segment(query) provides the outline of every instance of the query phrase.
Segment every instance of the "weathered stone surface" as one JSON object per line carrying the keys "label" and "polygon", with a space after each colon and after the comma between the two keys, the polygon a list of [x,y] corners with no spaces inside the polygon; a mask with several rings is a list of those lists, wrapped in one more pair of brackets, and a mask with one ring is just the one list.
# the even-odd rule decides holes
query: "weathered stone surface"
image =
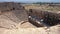
{"label": "weathered stone surface", "polygon": [[[43,27],[39,28],[24,28],[12,29],[6,29],[0,28],[0,34],[60,34],[60,27],[58,26],[54,26],[52,27],[51,27],[47,29]],[[3,30],[5,31],[2,31]]]}
{"label": "weathered stone surface", "polygon": [[[0,5],[1,8],[0,9],[2,12],[0,16],[0,34],[60,34],[60,26],[54,26],[49,28],[44,28],[44,27],[36,28],[37,27],[28,22],[28,16],[26,10],[22,9],[22,8],[25,8],[23,7],[21,8],[21,6],[19,6],[18,4],[15,5],[15,3],[6,3],[8,6],[6,7],[5,3],[3,3],[3,6],[2,3]],[[40,13],[38,12],[38,13],[34,12],[39,15],[38,13]],[[44,14],[42,13],[44,15]],[[2,7],[1,7],[2,6]],[[2,8],[3,7],[3,8]],[[13,7],[13,8],[12,7]],[[19,8],[19,9],[18,9]],[[36,16],[37,16],[37,15]],[[40,17],[40,16],[39,17]]]}
{"label": "weathered stone surface", "polygon": [[[0,15],[1,13],[0,18],[0,26],[3,28],[16,28],[17,24],[18,24],[22,21],[28,21],[28,16],[26,11],[24,7],[18,3],[12,3],[14,2],[9,3],[11,2],[8,2],[4,3],[0,3],[0,8],[1,6],[0,11],[1,9],[0,13],[1,11]],[[8,8],[8,9],[7,10],[7,8]]]}
{"label": "weathered stone surface", "polygon": [[[52,11],[51,12],[49,11],[40,10],[34,9],[30,9],[28,13],[30,17],[29,20],[29,21],[35,25],[39,27],[40,25],[41,27],[41,23],[44,27],[44,25],[48,27],[51,26],[57,25],[60,24],[60,20],[59,17],[60,19],[60,14],[58,13],[56,13]],[[38,22],[39,20],[40,24]],[[42,20],[44,21],[41,21]],[[36,23],[36,21],[37,21],[37,22]],[[36,24],[37,24],[38,25],[36,25]]]}
{"label": "weathered stone surface", "polygon": [[4,11],[8,11],[11,10],[9,11],[14,10],[23,10],[24,8],[24,7],[20,5],[22,4],[12,2],[2,2],[4,3],[0,3],[0,10]]}
{"label": "weathered stone surface", "polygon": [[50,26],[50,30],[49,34],[60,34],[60,25],[55,26],[51,27]]}
{"label": "weathered stone surface", "polygon": [[5,34],[47,34],[47,32],[42,28],[26,28],[28,29],[22,28],[17,29],[7,30],[6,30],[2,33]]}

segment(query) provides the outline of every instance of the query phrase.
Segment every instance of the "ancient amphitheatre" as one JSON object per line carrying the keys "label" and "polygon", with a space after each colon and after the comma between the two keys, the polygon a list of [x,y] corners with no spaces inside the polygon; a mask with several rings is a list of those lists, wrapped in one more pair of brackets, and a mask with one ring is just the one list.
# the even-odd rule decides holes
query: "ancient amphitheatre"
{"label": "ancient amphitheatre", "polygon": [[[0,34],[60,34],[60,25],[53,26],[49,28],[46,28],[46,27],[40,27],[38,28],[29,22],[28,20],[28,11],[29,9],[40,9],[40,10],[49,10],[50,11],[51,10],[51,11],[55,11],[56,12],[56,11],[59,11],[59,9],[58,10],[56,10],[57,9],[57,7],[54,7],[54,9],[52,7],[49,7],[49,6],[44,6],[44,5],[43,6],[39,6],[37,5],[38,7],[32,5],[32,6],[29,6],[28,5],[26,6],[26,5],[23,5],[19,3],[14,3],[14,2],[4,2],[4,3],[0,3]],[[33,8],[32,8],[33,7]],[[36,8],[35,7],[36,7]],[[39,7],[39,8],[38,7]],[[48,8],[47,7],[48,7]],[[46,9],[45,8],[46,8]],[[51,9],[50,9],[51,8]],[[44,33],[43,33],[44,32]]]}

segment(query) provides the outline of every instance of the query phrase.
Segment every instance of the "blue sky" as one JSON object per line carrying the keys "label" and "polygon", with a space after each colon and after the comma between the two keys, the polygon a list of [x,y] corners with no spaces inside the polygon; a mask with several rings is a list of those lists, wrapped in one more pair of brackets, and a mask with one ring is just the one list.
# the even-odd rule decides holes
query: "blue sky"
{"label": "blue sky", "polygon": [[15,2],[60,2],[60,0],[0,0],[0,2],[12,2],[10,1]]}

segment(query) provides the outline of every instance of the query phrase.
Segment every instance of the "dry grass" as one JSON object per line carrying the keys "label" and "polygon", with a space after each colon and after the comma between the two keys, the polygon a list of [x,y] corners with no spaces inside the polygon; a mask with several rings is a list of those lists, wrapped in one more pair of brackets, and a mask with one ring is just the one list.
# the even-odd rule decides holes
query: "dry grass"
{"label": "dry grass", "polygon": [[32,4],[30,5],[25,5],[25,8],[26,10],[33,9],[45,10],[54,11],[60,11],[60,7],[56,6],[55,7],[46,5],[42,5]]}

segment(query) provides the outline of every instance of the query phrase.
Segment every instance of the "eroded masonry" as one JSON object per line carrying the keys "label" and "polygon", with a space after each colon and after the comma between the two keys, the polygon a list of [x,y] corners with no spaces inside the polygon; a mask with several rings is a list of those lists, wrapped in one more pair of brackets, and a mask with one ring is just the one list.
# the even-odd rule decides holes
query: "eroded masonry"
{"label": "eroded masonry", "polygon": [[12,3],[9,2],[5,3],[0,3],[0,27],[9,29],[10,28],[16,28],[19,23],[19,27],[27,27],[25,28],[30,27],[42,27],[47,26],[48,27],[53,26],[59,24],[60,24],[60,13],[57,13],[46,11],[41,10],[31,9],[29,11],[25,10],[24,5],[23,7],[20,3],[16,3],[10,2]]}

